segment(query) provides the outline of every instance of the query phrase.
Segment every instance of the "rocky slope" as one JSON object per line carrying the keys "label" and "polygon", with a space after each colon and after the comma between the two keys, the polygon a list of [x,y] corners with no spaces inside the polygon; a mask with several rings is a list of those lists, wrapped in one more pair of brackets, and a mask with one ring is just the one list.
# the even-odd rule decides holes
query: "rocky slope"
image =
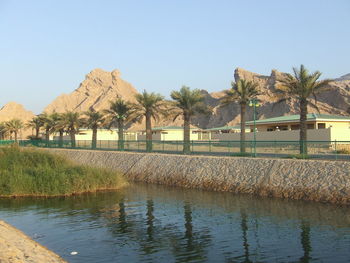
{"label": "rocky slope", "polygon": [[120,73],[117,69],[111,72],[104,71],[100,69],[94,69],[88,74],[87,74],[85,79],[76,90],[69,94],[63,94],[58,97],[43,110],[49,113],[54,111],[59,112],[64,112],[68,110],[73,111],[86,111],[91,108],[92,109],[99,110],[108,108],[110,100],[120,97],[126,100],[132,101],[134,100],[134,96],[137,92],[135,88],[129,83],[120,78]]}
{"label": "rocky slope", "polygon": [[[258,98],[261,102],[259,107],[257,109],[258,116],[256,117],[259,119],[295,114],[299,113],[297,100],[293,99],[273,106],[276,101],[274,97],[275,91],[276,80],[284,74],[273,69],[269,77],[238,68],[234,71],[234,80],[245,79],[254,81],[258,83],[260,88],[261,94]],[[321,113],[329,114],[346,115],[350,105],[350,80],[346,80],[346,75],[338,79],[333,81],[330,86],[330,90],[318,96],[318,107]],[[214,109],[213,115],[206,119],[206,127],[213,127],[225,125],[233,125],[238,123],[240,119],[240,114],[239,105],[235,103],[229,106],[221,108],[219,105],[220,97],[224,96],[223,93],[214,92],[216,93],[206,94],[206,100],[211,102],[210,104]],[[247,108],[247,116],[248,120],[252,120],[253,116],[253,112],[251,108]],[[316,109],[309,107],[309,113],[317,113]]]}
{"label": "rocky slope", "polygon": [[[100,110],[108,108],[110,101],[119,97],[129,101],[134,101],[134,96],[138,91],[129,83],[120,78],[120,74],[118,70],[108,72],[101,69],[95,69],[90,72],[76,90],[69,94],[64,94],[58,97],[43,110],[47,112],[63,112],[69,110],[82,112],[92,108],[96,110]],[[262,75],[238,68],[234,72],[234,81],[241,79],[253,80],[258,83],[261,91],[259,98],[261,105],[257,109],[259,119],[292,114],[298,114],[298,104],[296,99],[273,106],[275,101],[274,95],[275,91],[276,79],[284,74],[274,69],[269,76]],[[234,125],[240,122],[240,108],[237,103],[224,107],[220,107],[220,98],[224,95],[223,91],[209,93],[202,89],[206,104],[213,108],[213,114],[209,116],[200,116],[193,119],[193,124],[199,127],[204,128],[216,127],[226,125]],[[330,87],[331,89],[319,96],[318,106],[321,113],[330,114],[347,115],[349,111],[350,99],[350,73],[332,81]],[[15,117],[23,120],[27,120],[33,117],[33,113],[27,111],[21,106],[15,103],[9,103],[0,110],[0,121],[10,119]],[[177,125],[182,125],[182,120],[181,118],[173,122],[173,119],[163,119],[156,123],[153,123],[154,126]],[[135,130],[144,129],[144,123],[131,125],[131,129]],[[252,121],[253,115],[252,108],[247,108],[247,119]],[[317,112],[317,110],[310,107],[309,112]]]}
{"label": "rocky slope", "polygon": [[0,122],[2,122],[10,120],[15,118],[20,119],[25,122],[33,118],[34,117],[34,113],[25,109],[22,105],[15,102],[10,102],[6,104],[1,108],[0,109]]}

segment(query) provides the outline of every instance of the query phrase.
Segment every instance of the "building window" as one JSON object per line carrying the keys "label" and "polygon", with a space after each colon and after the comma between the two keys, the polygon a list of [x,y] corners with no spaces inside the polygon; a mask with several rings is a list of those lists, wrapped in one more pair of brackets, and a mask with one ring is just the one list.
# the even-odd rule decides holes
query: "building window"
{"label": "building window", "polygon": [[299,130],[300,129],[300,125],[298,124],[294,125],[291,125],[291,130]]}
{"label": "building window", "polygon": [[326,128],[326,124],[324,123],[318,123],[317,127],[318,125],[318,129],[325,129]]}

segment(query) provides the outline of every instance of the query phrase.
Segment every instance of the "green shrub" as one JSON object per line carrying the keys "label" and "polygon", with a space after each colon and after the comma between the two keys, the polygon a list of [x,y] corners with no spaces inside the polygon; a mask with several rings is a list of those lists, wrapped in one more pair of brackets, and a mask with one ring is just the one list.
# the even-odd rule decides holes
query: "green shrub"
{"label": "green shrub", "polygon": [[120,188],[126,184],[125,179],[119,174],[110,170],[96,168],[74,164],[63,157],[42,151],[14,146],[0,148],[0,196],[23,196],[27,195],[44,196],[71,195],[86,192],[94,192],[100,190]]}
{"label": "green shrub", "polygon": [[335,152],[338,154],[350,154],[350,150],[346,149],[340,149]]}

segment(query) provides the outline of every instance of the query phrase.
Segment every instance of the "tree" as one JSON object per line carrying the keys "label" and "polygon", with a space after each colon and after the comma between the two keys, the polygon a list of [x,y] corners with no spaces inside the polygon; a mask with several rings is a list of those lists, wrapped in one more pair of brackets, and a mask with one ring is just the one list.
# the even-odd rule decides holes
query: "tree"
{"label": "tree", "polygon": [[133,118],[141,122],[144,117],[146,122],[146,150],[151,153],[152,150],[152,117],[155,121],[159,121],[160,115],[166,116],[166,105],[164,99],[164,97],[159,94],[153,93],[149,93],[145,91],[141,94],[136,94],[135,96],[137,103],[132,104],[133,112]]}
{"label": "tree", "polygon": [[19,141],[18,140],[18,134],[20,131],[24,126],[22,121],[18,119],[13,119],[6,122],[5,123],[6,130],[11,134],[13,133],[15,137],[15,142]]}
{"label": "tree", "polygon": [[87,116],[83,120],[84,125],[88,128],[91,128],[92,130],[92,148],[95,149],[97,144],[97,130],[105,125],[105,116],[101,113],[92,109],[84,113]]}
{"label": "tree", "polygon": [[317,104],[317,95],[322,92],[328,90],[328,85],[331,80],[327,79],[323,80],[319,80],[322,73],[318,71],[310,74],[308,70],[302,64],[299,69],[293,68],[294,75],[286,74],[278,80],[278,84],[276,86],[277,91],[276,96],[279,100],[276,102],[278,103],[295,98],[296,98],[299,104],[300,118],[300,154],[307,154],[307,117],[308,111],[307,107],[309,105],[319,111]]}
{"label": "tree", "polygon": [[209,114],[211,111],[208,106],[204,104],[204,97],[200,90],[196,89],[192,90],[189,87],[184,86],[178,91],[174,91],[171,93],[171,97],[174,101],[172,110],[174,115],[174,120],[181,116],[183,117],[184,121],[184,142],[183,151],[186,155],[190,153],[190,131],[191,119],[194,115],[199,114]]}
{"label": "tree", "polygon": [[70,136],[71,142],[71,146],[74,147],[76,146],[75,134],[79,132],[79,129],[83,123],[81,118],[80,117],[80,113],[76,112],[69,111],[62,114],[62,121],[61,125],[65,127]]}
{"label": "tree", "polygon": [[43,120],[38,116],[36,116],[31,119],[33,120],[28,121],[27,125],[25,126],[27,127],[35,130],[35,138],[38,139],[39,137],[40,128],[43,126]]}
{"label": "tree", "polygon": [[5,122],[1,122],[0,125],[0,140],[5,140],[5,138],[8,132],[7,131]]}
{"label": "tree", "polygon": [[240,146],[240,151],[243,155],[245,152],[245,141],[246,119],[246,107],[250,100],[256,98],[259,94],[258,84],[252,81],[248,81],[243,79],[239,79],[236,83],[234,82],[231,83],[232,88],[226,91],[224,96],[221,100],[221,106],[225,106],[231,103],[236,102],[240,104],[241,121]]}
{"label": "tree", "polygon": [[111,127],[116,124],[118,128],[118,149],[120,150],[124,150],[124,128],[125,124],[132,120],[132,105],[128,102],[127,102],[120,98],[119,98],[115,101],[110,102],[110,108],[104,111],[106,114],[106,123],[108,123],[110,128]]}

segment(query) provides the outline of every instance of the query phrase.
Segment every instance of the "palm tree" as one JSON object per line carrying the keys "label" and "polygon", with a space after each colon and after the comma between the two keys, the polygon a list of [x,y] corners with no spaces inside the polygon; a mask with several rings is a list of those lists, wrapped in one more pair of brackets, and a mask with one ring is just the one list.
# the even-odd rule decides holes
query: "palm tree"
{"label": "palm tree", "polygon": [[0,125],[0,140],[5,140],[5,138],[8,132],[7,131],[5,122],[1,122]]}
{"label": "palm tree", "polygon": [[118,128],[118,149],[120,150],[124,150],[124,125],[128,122],[132,120],[132,105],[128,102],[127,102],[120,98],[119,97],[116,101],[110,102],[110,108],[103,112],[107,114],[106,119],[106,123],[110,123],[109,124],[110,127],[116,124]]}
{"label": "palm tree", "polygon": [[248,81],[243,79],[239,79],[236,83],[234,82],[231,83],[232,89],[225,91],[225,94],[221,101],[221,106],[225,106],[231,103],[236,102],[240,104],[241,121],[240,146],[240,151],[243,155],[245,152],[245,141],[246,119],[246,107],[250,100],[256,98],[259,94],[258,84],[252,81]]}
{"label": "palm tree", "polygon": [[85,114],[87,118],[83,119],[83,122],[86,127],[92,129],[92,148],[95,149],[97,144],[97,130],[105,125],[105,118],[103,114],[92,109],[90,109],[90,110],[84,113]]}
{"label": "palm tree", "polygon": [[146,151],[151,152],[152,150],[152,117],[156,121],[158,121],[160,116],[158,115],[160,114],[164,116],[166,115],[166,103],[165,105],[164,97],[159,94],[153,93],[149,93],[144,90],[142,94],[136,94],[135,96],[137,103],[132,104],[133,111],[133,115],[134,119],[136,119],[141,122],[144,117],[146,121]]}
{"label": "palm tree", "polygon": [[174,91],[171,93],[171,97],[174,101],[173,106],[174,121],[178,117],[182,115],[184,120],[184,142],[183,151],[186,155],[190,153],[190,131],[191,119],[194,115],[199,114],[208,114],[211,112],[208,106],[204,104],[204,97],[200,90],[196,89],[192,90],[189,87],[183,86],[179,91]]}
{"label": "palm tree", "polygon": [[44,112],[44,113],[39,114],[38,118],[39,118],[42,123],[42,127],[44,128],[45,132],[45,141],[48,143],[50,139],[50,134],[53,127],[53,121],[49,113]]}
{"label": "palm tree", "polygon": [[28,121],[27,125],[25,126],[27,127],[35,130],[35,138],[38,139],[39,137],[40,128],[43,126],[43,120],[38,116],[36,116],[31,119],[33,120]]}
{"label": "palm tree", "polygon": [[22,121],[18,119],[13,119],[4,123],[6,128],[5,128],[10,134],[14,133],[15,138],[15,142],[19,141],[18,140],[18,134],[20,131],[24,126]]}
{"label": "palm tree", "polygon": [[80,113],[76,112],[69,111],[62,114],[62,116],[61,125],[65,127],[66,127],[67,131],[70,135],[71,142],[71,146],[75,148],[76,144],[75,136],[82,124],[82,120],[80,117]]}
{"label": "palm tree", "polygon": [[317,94],[327,90],[327,86],[331,80],[327,79],[323,80],[318,80],[322,73],[318,71],[310,74],[308,70],[302,64],[299,69],[293,67],[294,76],[290,74],[285,74],[283,78],[278,79],[278,85],[276,85],[277,93],[278,103],[295,98],[299,101],[300,119],[300,154],[307,154],[307,122],[306,124],[308,111],[307,106],[309,105],[319,111],[317,105]]}

